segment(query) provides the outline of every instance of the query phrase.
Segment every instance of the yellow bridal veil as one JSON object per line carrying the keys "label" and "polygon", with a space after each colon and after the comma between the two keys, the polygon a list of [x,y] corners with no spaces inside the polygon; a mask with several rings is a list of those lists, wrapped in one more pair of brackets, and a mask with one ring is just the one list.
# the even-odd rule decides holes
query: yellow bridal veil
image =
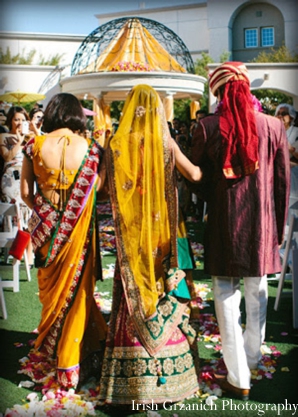
{"label": "yellow bridal veil", "polygon": [[146,320],[154,315],[164,280],[164,261],[169,256],[171,266],[177,266],[176,239],[175,232],[177,223],[176,214],[176,191],[173,180],[173,165],[172,161],[169,131],[161,101],[156,91],[147,85],[137,85],[130,91],[124,106],[118,130],[110,142],[110,161],[113,166],[113,174],[110,181],[110,187],[117,214],[115,226],[119,232],[118,242],[121,271],[121,276],[130,276],[125,285],[136,285],[136,293],[140,301],[143,318]]}

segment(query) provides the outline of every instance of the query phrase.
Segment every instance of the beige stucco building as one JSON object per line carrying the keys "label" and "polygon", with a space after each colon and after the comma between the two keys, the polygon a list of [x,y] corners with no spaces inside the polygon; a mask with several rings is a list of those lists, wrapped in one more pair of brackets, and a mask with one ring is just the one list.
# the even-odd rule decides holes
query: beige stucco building
{"label": "beige stucco building", "polygon": [[[209,53],[215,62],[219,62],[221,55],[226,52],[230,52],[230,59],[246,62],[257,56],[260,52],[273,47],[277,48],[285,44],[290,51],[298,53],[298,4],[297,0],[282,1],[278,0],[251,0],[247,1],[239,0],[210,0],[204,1],[198,0],[196,4],[186,5],[187,1],[181,1],[181,7],[163,7],[156,9],[133,10],[125,13],[101,14],[97,15],[99,25],[122,16],[140,16],[155,20],[164,24],[175,32],[184,42],[188,48],[194,60],[200,57],[202,52]],[[254,44],[247,44],[251,36],[256,40]]]}

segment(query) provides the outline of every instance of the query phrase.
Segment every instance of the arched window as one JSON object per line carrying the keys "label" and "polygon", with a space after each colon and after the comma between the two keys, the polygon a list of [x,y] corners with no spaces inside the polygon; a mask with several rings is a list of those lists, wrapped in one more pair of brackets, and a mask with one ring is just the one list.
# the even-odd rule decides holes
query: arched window
{"label": "arched window", "polygon": [[280,48],[284,43],[284,20],[282,15],[278,8],[266,3],[254,3],[240,9],[234,18],[232,29],[232,42],[233,60],[247,62],[257,57],[260,52],[268,50],[272,48]]}

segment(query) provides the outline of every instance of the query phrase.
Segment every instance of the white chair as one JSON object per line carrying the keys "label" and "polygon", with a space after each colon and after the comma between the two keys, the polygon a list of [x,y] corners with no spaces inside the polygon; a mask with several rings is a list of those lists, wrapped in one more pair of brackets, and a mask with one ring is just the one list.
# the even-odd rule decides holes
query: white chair
{"label": "white chair", "polygon": [[298,240],[296,240],[295,235],[298,231],[298,219],[295,215],[291,215],[287,233],[286,236],[286,241],[285,248],[280,250],[280,253],[282,261],[282,270],[280,275],[278,284],[277,293],[274,306],[274,310],[277,311],[279,307],[282,296],[290,294],[283,290],[285,280],[291,280],[292,284],[292,291],[289,293],[292,295],[293,309],[293,327],[298,329]]}
{"label": "white chair", "polygon": [[204,201],[203,210],[202,218],[202,222],[205,222],[206,220],[205,216],[206,218],[207,208],[207,203],[208,202]]}
{"label": "white chair", "polygon": [[[6,230],[0,232],[0,247],[3,251],[4,262],[0,266],[0,274],[3,273],[1,278],[5,278],[1,283],[2,288],[8,287],[12,287],[14,292],[19,292],[19,275],[20,261],[14,258],[9,262],[8,252],[13,242],[17,232],[18,228],[13,226],[13,218],[16,217],[19,225],[19,229],[23,230],[23,226],[18,203],[13,204],[7,203],[0,203],[0,214],[5,222],[6,226]],[[30,267],[28,261],[27,250],[24,253],[24,263],[27,277],[28,281],[31,281]],[[9,279],[7,272],[4,277],[4,271],[12,271],[12,275],[13,279]]]}
{"label": "white chair", "polygon": [[0,278],[0,304],[2,312],[3,319],[7,319],[7,312],[6,305],[5,301],[3,288],[2,284],[3,284],[1,277]]}

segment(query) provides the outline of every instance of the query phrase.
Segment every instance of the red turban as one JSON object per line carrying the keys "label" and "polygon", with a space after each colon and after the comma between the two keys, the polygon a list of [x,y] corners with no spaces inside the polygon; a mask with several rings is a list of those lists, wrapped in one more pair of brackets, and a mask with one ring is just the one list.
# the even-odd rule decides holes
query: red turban
{"label": "red turban", "polygon": [[236,62],[230,61],[232,62],[227,62],[216,68],[211,75],[209,83],[211,91],[216,97],[217,91],[219,87],[229,82],[241,80],[245,81],[250,86],[250,82],[247,69],[245,65],[241,62]]}
{"label": "red turban", "polygon": [[225,87],[219,112],[219,126],[222,139],[223,151],[223,173],[227,179],[234,179],[253,174],[258,168],[258,137],[255,118],[255,111],[249,87],[250,83],[247,69],[243,63],[239,62],[226,62],[214,70],[210,77],[210,89],[214,95],[218,95],[218,88],[225,85]]}

